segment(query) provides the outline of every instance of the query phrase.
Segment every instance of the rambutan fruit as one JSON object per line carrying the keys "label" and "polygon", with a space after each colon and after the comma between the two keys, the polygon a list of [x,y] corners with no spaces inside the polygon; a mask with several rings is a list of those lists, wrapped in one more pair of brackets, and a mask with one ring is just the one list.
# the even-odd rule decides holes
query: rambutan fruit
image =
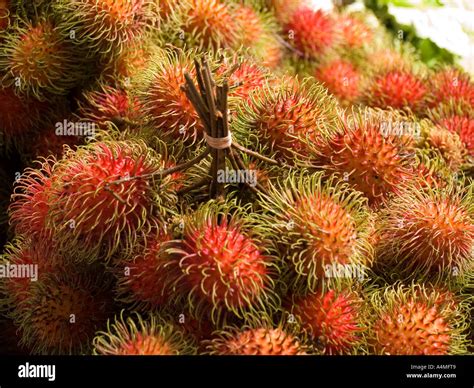
{"label": "rambutan fruit", "polygon": [[195,48],[201,51],[212,50],[216,50],[220,48],[236,48],[239,43],[239,34],[238,25],[234,17],[235,5],[229,2],[224,2],[217,0],[184,0],[179,3],[163,26],[164,30],[163,34],[169,43],[170,39],[177,47]]}
{"label": "rambutan fruit", "polygon": [[177,54],[170,52],[161,52],[152,58],[150,66],[137,81],[139,99],[145,110],[149,115],[153,124],[162,136],[175,140],[180,137],[184,141],[195,141],[204,129],[196,111],[184,92],[180,87],[185,84],[184,73],[195,74],[194,65],[191,56],[184,54]]}
{"label": "rambutan fruit", "polygon": [[371,43],[373,39],[373,33],[371,29],[361,18],[356,15],[347,14],[337,17],[335,23],[337,28],[341,28],[342,36],[342,44],[347,47],[351,49],[357,49],[362,47]]}
{"label": "rambutan fruit", "polygon": [[290,311],[298,317],[303,328],[309,332],[312,339],[318,343],[324,354],[349,354],[358,350],[362,341],[361,335],[364,330],[363,318],[361,310],[362,300],[356,293],[345,290],[343,291],[338,291],[334,289],[330,289],[323,292],[320,291],[296,298],[293,302],[292,307]]}
{"label": "rambutan fruit", "polygon": [[308,350],[303,343],[294,335],[285,331],[279,327],[269,327],[247,328],[245,327],[240,329],[234,328],[230,328],[220,333],[218,337],[212,340],[208,346],[208,352],[213,355],[229,355],[268,356],[287,356],[304,355],[308,354]]}
{"label": "rambutan fruit", "polygon": [[112,87],[128,89],[132,86],[131,81],[134,76],[147,68],[149,61],[159,49],[157,45],[152,41],[147,40],[143,41],[133,41],[126,44],[121,52],[111,58],[105,58],[106,62],[102,65],[101,78],[103,82]]}
{"label": "rambutan fruit", "polygon": [[472,184],[464,187],[462,182],[452,181],[442,187],[426,187],[422,190],[415,186],[409,185],[401,190],[399,194],[391,199],[381,213],[379,228],[382,237],[377,247],[377,261],[381,268],[389,268],[391,273],[400,276],[433,276],[461,274],[467,269],[472,258],[474,247],[474,213],[473,188]]}
{"label": "rambutan fruit", "polygon": [[275,15],[275,16],[280,23],[284,25],[288,22],[293,14],[297,9],[302,8],[309,5],[307,0],[294,0],[290,1],[286,0],[268,0],[269,6]]}
{"label": "rambutan fruit", "polygon": [[427,108],[426,99],[429,93],[429,88],[425,79],[417,75],[410,71],[399,69],[397,70],[383,71],[375,75],[372,82],[368,86],[364,94],[364,101],[368,106],[385,109],[390,108],[404,110],[409,109],[415,113],[422,112]]}
{"label": "rambutan fruit", "polygon": [[114,123],[123,120],[136,124],[142,120],[143,116],[141,106],[137,97],[122,89],[118,89],[107,85],[101,85],[92,90],[83,92],[83,97],[79,104],[78,112],[77,114],[80,119],[87,122],[91,122],[101,128],[106,128],[108,123]]}
{"label": "rambutan fruit", "polygon": [[62,16],[70,41],[79,46],[83,46],[87,51],[88,56],[109,56],[121,53],[125,46],[132,41],[138,41],[146,35],[148,27],[152,26],[160,19],[157,5],[147,0],[59,0],[55,5],[56,12]]}
{"label": "rambutan fruit", "polygon": [[288,23],[286,23],[283,29],[287,39],[291,46],[305,57],[314,59],[320,57],[337,44],[338,38],[336,26],[335,22],[330,15],[321,10],[314,10],[308,7],[301,7],[296,10],[289,19]]}
{"label": "rambutan fruit", "polygon": [[[217,77],[228,78],[229,87],[230,87],[229,97],[242,99],[246,102],[248,102],[251,92],[256,89],[262,87],[267,84],[271,76],[268,71],[252,61],[248,60],[242,60],[239,64],[237,69],[233,69],[228,63],[224,63],[217,71]],[[229,70],[234,70],[230,73],[229,75]]]}
{"label": "rambutan fruit", "polygon": [[290,85],[283,81],[276,85],[269,84],[254,90],[250,95],[250,104],[241,105],[237,114],[235,126],[236,134],[244,142],[248,142],[248,146],[255,149],[255,144],[261,144],[266,148],[266,152],[277,158],[281,158],[291,163],[294,159],[295,153],[305,155],[307,146],[304,140],[314,141],[324,132],[328,131],[336,122],[337,117],[336,108],[337,103],[334,97],[328,95],[326,90],[320,84],[310,84],[310,79],[301,82],[297,81]]}
{"label": "rambutan fruit", "polygon": [[43,278],[52,274],[59,274],[66,267],[66,262],[60,253],[56,251],[52,245],[48,243],[37,243],[35,240],[18,237],[14,242],[6,244],[4,253],[0,258],[0,264],[6,268],[12,268],[12,272],[8,272],[5,277],[0,278],[0,293],[4,295],[4,300],[8,308],[21,309],[21,303],[30,296],[31,289],[37,281],[41,281]]}
{"label": "rambutan fruit", "polygon": [[430,149],[438,153],[445,161],[452,171],[458,171],[463,163],[467,151],[459,135],[453,131],[452,132],[441,126],[433,126],[429,132],[426,139],[426,146]]}
{"label": "rambutan fruit", "polygon": [[53,166],[56,161],[53,157],[37,163],[38,168],[30,167],[26,168],[19,178],[16,180],[9,210],[10,223],[17,235],[26,235],[38,241],[47,240],[51,240],[53,231],[48,225],[48,214],[50,210],[50,200],[49,193],[52,183],[52,174]]}
{"label": "rambutan fruit", "polygon": [[14,89],[10,87],[0,87],[0,153],[10,153],[12,146],[21,146],[34,130],[38,128],[38,124],[43,117],[47,115],[48,105],[31,98],[21,97],[15,94]]}
{"label": "rambutan fruit", "polygon": [[372,322],[368,331],[369,344],[375,354],[392,355],[448,355],[465,353],[467,341],[464,332],[468,325],[464,302],[453,303],[440,298],[440,293],[434,290],[430,290],[422,285],[405,286],[398,284],[385,288],[380,289],[370,294],[370,298]]}
{"label": "rambutan fruit", "polygon": [[329,92],[337,97],[340,102],[347,104],[354,104],[362,94],[361,75],[357,68],[350,62],[345,60],[335,59],[321,65],[316,69],[315,78],[323,84],[327,88]]}
{"label": "rambutan fruit", "polygon": [[146,246],[141,248],[137,254],[126,260],[120,261],[116,267],[115,271],[117,279],[117,283],[116,288],[119,300],[128,304],[134,309],[149,311],[157,308],[166,304],[171,297],[174,283],[179,276],[179,268],[168,261],[166,256],[161,249],[164,243],[171,240],[171,234],[163,232],[156,233],[146,241]]}
{"label": "rambutan fruit", "polygon": [[229,313],[242,318],[256,310],[262,313],[274,310],[279,303],[274,290],[274,281],[276,269],[273,257],[267,252],[265,238],[258,224],[251,218],[257,215],[253,213],[246,214],[245,209],[241,209],[232,201],[226,205],[221,205],[211,201],[183,219],[182,224],[183,228],[181,240],[170,241],[168,251],[171,260],[179,263],[182,274],[176,283],[180,285],[177,292],[188,297],[190,311],[196,316],[208,316],[214,322],[221,322]]}
{"label": "rambutan fruit", "polygon": [[[12,7],[11,6],[10,0],[0,0],[0,31],[2,31],[6,30],[10,23]],[[0,40],[1,42],[1,37]]]}
{"label": "rambutan fruit", "polygon": [[73,249],[76,252],[83,252],[90,257],[94,257],[93,252],[100,253],[104,259],[108,259],[119,249],[124,256],[140,238],[145,239],[153,229],[162,225],[168,214],[172,213],[175,202],[175,194],[169,187],[171,180],[169,176],[160,181],[155,175],[164,167],[159,156],[139,140],[135,141],[99,142],[67,151],[64,156],[54,167],[52,183],[47,192],[48,214],[48,224],[54,232],[54,237],[62,247]]}
{"label": "rambutan fruit", "polygon": [[283,57],[283,48],[281,44],[278,40],[275,34],[277,27],[275,20],[268,12],[255,10],[253,7],[246,5],[239,5],[233,13],[239,29],[240,43],[243,47],[249,48],[249,53],[253,55],[259,63],[270,68],[274,68],[279,65]]}
{"label": "rambutan fruit", "polygon": [[288,268],[284,275],[285,283],[297,293],[312,291],[331,280],[332,267],[340,265],[352,267],[365,268],[370,263],[372,254],[368,241],[368,213],[366,207],[366,201],[361,194],[350,189],[348,185],[331,177],[325,183],[323,173],[312,174],[292,173],[282,184],[271,184],[269,194],[262,194],[260,204],[266,213],[264,221],[270,227],[275,249]]}
{"label": "rambutan fruit", "polygon": [[325,137],[322,142],[315,144],[308,144],[311,148],[310,152],[313,164],[325,170],[329,173],[335,173],[365,195],[369,200],[369,204],[378,205],[392,193],[396,191],[400,184],[411,180],[413,176],[412,169],[414,153],[408,153],[412,148],[413,141],[419,134],[417,123],[406,118],[395,116],[378,111],[353,109],[351,113],[341,114],[338,131]]}
{"label": "rambutan fruit", "polygon": [[454,133],[458,134],[468,154],[472,157],[474,157],[474,109],[468,107],[458,103],[452,102],[448,104],[441,105],[436,109],[429,110],[428,117],[436,124]]}
{"label": "rambutan fruit", "polygon": [[0,67],[4,68],[6,72],[2,80],[4,85],[14,88],[17,93],[45,101],[51,95],[66,95],[84,76],[82,58],[73,45],[62,36],[62,26],[49,19],[40,19],[34,23],[28,22],[17,25],[8,35],[0,50]]}
{"label": "rambutan fruit", "polygon": [[113,304],[111,296],[108,290],[109,282],[101,275],[93,274],[97,269],[91,268],[86,270],[75,267],[77,272],[70,272],[48,276],[34,284],[30,289],[25,299],[16,311],[15,321],[22,333],[21,344],[31,348],[34,354],[82,354],[90,351],[90,343],[95,333],[105,322],[112,309]]}
{"label": "rambutan fruit", "polygon": [[446,67],[436,72],[430,78],[430,106],[438,106],[442,104],[454,103],[458,105],[465,105],[468,107],[474,107],[474,83],[470,78],[469,74],[459,69]]}
{"label": "rambutan fruit", "polygon": [[116,317],[112,324],[109,320],[107,327],[107,331],[97,333],[93,341],[93,353],[97,355],[112,355],[116,356],[127,355],[191,355],[196,353],[196,350],[192,343],[177,326],[162,321],[159,317],[152,315],[145,321],[138,313],[125,319],[122,312],[119,317]]}

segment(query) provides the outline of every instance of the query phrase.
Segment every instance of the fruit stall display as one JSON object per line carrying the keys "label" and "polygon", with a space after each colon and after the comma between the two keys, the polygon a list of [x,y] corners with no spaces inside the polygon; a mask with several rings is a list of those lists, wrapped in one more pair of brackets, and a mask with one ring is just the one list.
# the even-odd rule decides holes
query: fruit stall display
{"label": "fruit stall display", "polygon": [[304,0],[0,0],[0,237],[4,246],[0,261],[0,354],[197,355],[448,355],[473,353],[474,225],[474,83],[469,73],[454,63],[425,64],[411,44],[390,33],[370,10],[351,10],[341,5],[325,11]]}

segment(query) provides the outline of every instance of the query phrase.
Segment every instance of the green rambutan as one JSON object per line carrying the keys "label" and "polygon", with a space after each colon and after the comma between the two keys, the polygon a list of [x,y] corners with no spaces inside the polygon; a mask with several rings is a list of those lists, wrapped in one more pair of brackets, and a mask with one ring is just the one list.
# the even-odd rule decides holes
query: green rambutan
{"label": "green rambutan", "polygon": [[125,319],[122,312],[120,318],[116,317],[113,323],[109,321],[107,325],[107,331],[98,333],[93,341],[94,350],[94,354],[101,355],[112,355],[116,356],[125,355],[191,355],[197,353],[193,344],[177,326],[164,322],[157,316],[151,315],[148,319],[144,320],[140,315],[136,314]]}
{"label": "green rambutan", "polygon": [[426,188],[422,190],[412,185],[406,187],[381,210],[379,229],[382,237],[377,247],[377,262],[383,268],[390,267],[390,273],[405,276],[416,276],[441,275],[445,271],[448,276],[456,276],[462,274],[468,267],[474,251],[474,209],[473,192],[474,188],[472,184],[463,187],[462,183],[452,181],[442,187]]}
{"label": "green rambutan", "polygon": [[290,311],[300,319],[302,327],[309,331],[311,338],[318,343],[322,349],[324,354],[349,354],[355,351],[360,351],[361,339],[361,335],[364,330],[362,312],[361,313],[362,300],[356,293],[345,290],[340,292],[333,289],[322,292],[312,293],[294,300]]}
{"label": "green rambutan", "polygon": [[462,354],[466,352],[467,341],[464,332],[468,325],[465,304],[462,300],[454,301],[445,298],[437,291],[428,289],[422,285],[405,286],[397,284],[386,288],[378,289],[370,295],[372,323],[369,328],[369,343],[372,349],[376,354],[391,355],[443,355]]}
{"label": "green rambutan", "polygon": [[0,66],[6,70],[2,81],[4,85],[14,88],[17,93],[42,100],[47,100],[49,95],[66,95],[84,76],[82,67],[83,63],[81,56],[70,42],[61,35],[64,27],[48,19],[40,19],[33,23],[29,22],[17,23],[14,29],[10,31],[0,49]]}
{"label": "green rambutan", "polygon": [[283,30],[289,43],[303,56],[312,59],[320,57],[337,44],[338,36],[335,22],[330,15],[321,10],[314,10],[308,7],[301,7],[296,10],[289,19],[288,23],[286,23]]}
{"label": "green rambutan", "polygon": [[267,251],[267,245],[262,231],[252,218],[257,215],[252,213],[246,214],[244,209],[239,208],[234,204],[220,205],[211,201],[182,220],[182,236],[180,240],[171,241],[167,250],[171,260],[179,263],[182,274],[177,281],[178,287],[176,291],[188,297],[189,307],[196,316],[209,316],[213,322],[221,322],[229,313],[241,318],[256,311],[267,312],[277,307],[278,299],[274,291],[274,281],[276,269],[273,263],[274,259]]}
{"label": "green rambutan", "polygon": [[246,328],[238,329],[234,327],[221,332],[218,337],[211,341],[208,347],[208,353],[215,355],[237,355],[260,356],[287,356],[304,355],[308,354],[308,350],[300,340],[292,334],[287,332],[281,328],[264,327],[254,328]]}
{"label": "green rambutan", "polygon": [[255,148],[255,144],[261,144],[266,148],[266,152],[290,162],[294,159],[295,153],[306,155],[307,146],[305,140],[314,141],[335,124],[337,116],[336,109],[337,102],[334,97],[328,95],[326,90],[319,84],[311,83],[309,79],[302,82],[296,81],[289,85],[285,80],[276,85],[268,84],[260,88],[255,89],[250,95],[250,103],[240,106],[236,119],[235,127],[240,141],[247,142],[250,147]]}
{"label": "green rambutan", "polygon": [[15,321],[22,333],[21,344],[31,349],[34,354],[82,354],[90,351],[90,343],[95,333],[106,321],[108,315],[112,310],[112,299],[108,289],[108,282],[104,281],[104,277],[92,274],[93,269],[77,272],[80,268],[75,267],[75,272],[62,273],[58,275],[47,276],[30,287],[28,294],[16,311]]}
{"label": "green rambutan", "polygon": [[86,49],[87,56],[108,56],[120,54],[131,41],[138,41],[146,35],[148,27],[152,27],[160,18],[157,5],[153,1],[143,0],[60,0],[55,3],[55,10],[62,18],[65,25],[65,30],[71,42]]}
{"label": "green rambutan", "polygon": [[284,276],[286,285],[293,288],[298,293],[313,291],[330,281],[333,267],[342,266],[365,268],[371,261],[372,251],[368,241],[368,213],[366,207],[366,200],[357,192],[350,189],[348,185],[331,177],[325,183],[323,174],[292,174],[281,184],[272,184],[268,195],[261,195],[260,204],[267,214],[263,221],[271,228],[275,249],[288,268]]}

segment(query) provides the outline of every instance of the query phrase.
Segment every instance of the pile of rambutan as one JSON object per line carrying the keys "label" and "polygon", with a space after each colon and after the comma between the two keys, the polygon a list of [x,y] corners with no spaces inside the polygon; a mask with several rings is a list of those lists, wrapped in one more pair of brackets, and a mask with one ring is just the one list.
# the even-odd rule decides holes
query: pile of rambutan
{"label": "pile of rambutan", "polygon": [[474,206],[474,79],[457,65],[426,66],[408,45],[393,38],[368,11],[351,12],[339,6],[332,11],[313,9],[309,1],[221,0],[85,0],[11,1],[0,1],[0,243],[4,245],[0,260],[0,324],[9,339],[0,338],[0,353],[115,355],[419,355],[469,354],[473,352]]}

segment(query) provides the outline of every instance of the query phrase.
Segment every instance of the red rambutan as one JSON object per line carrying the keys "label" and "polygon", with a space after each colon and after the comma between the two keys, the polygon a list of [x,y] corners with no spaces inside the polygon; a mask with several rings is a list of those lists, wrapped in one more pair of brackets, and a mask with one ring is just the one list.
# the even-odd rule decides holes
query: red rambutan
{"label": "red rambutan", "polygon": [[329,62],[318,67],[315,74],[315,78],[323,84],[328,90],[331,93],[337,97],[339,101],[347,103],[355,103],[361,94],[361,77],[359,72],[354,65],[347,61],[336,59]]}
{"label": "red rambutan", "polygon": [[357,17],[352,15],[344,15],[336,19],[336,27],[342,29],[343,43],[346,46],[350,48],[359,48],[366,44],[370,44],[373,38],[373,34],[370,28],[361,20]]}
{"label": "red rambutan", "polygon": [[271,235],[274,240],[275,249],[288,265],[286,284],[295,289],[297,293],[316,290],[319,286],[329,281],[333,273],[332,269],[336,266],[348,266],[363,270],[371,260],[372,252],[367,240],[368,236],[366,202],[359,193],[351,190],[343,183],[331,178],[324,184],[322,174],[307,175],[303,174],[297,175],[292,173],[282,185],[272,185],[268,195],[262,195],[260,204],[268,212],[264,222],[271,227]]}
{"label": "red rambutan", "polygon": [[265,251],[265,246],[258,236],[258,228],[249,229],[247,216],[229,213],[229,209],[210,202],[185,219],[182,239],[172,242],[168,250],[172,260],[178,261],[183,275],[178,281],[185,286],[179,288],[185,291],[189,298],[190,308],[200,316],[209,314],[213,322],[219,322],[228,311],[241,318],[257,307],[262,311],[275,308],[272,277],[274,270],[271,257]]}
{"label": "red rambutan", "polygon": [[81,57],[75,50],[73,45],[62,36],[62,26],[45,19],[41,19],[33,24],[28,22],[21,26],[18,24],[9,34],[0,51],[0,66],[7,70],[3,80],[4,84],[14,88],[17,92],[43,100],[47,99],[49,95],[64,95],[75,86],[83,76],[82,61]]}
{"label": "red rambutan", "polygon": [[291,162],[294,158],[295,153],[304,155],[306,151],[305,138],[314,141],[336,122],[336,100],[320,85],[314,83],[311,85],[305,81],[301,83],[297,82],[289,85],[284,81],[277,85],[268,84],[260,88],[255,89],[250,95],[249,99],[250,103],[241,107],[237,115],[235,126],[239,135],[243,141],[247,140],[253,148],[259,143],[266,147],[268,152]]}
{"label": "red rambutan", "polygon": [[407,182],[413,178],[412,169],[412,157],[406,151],[411,149],[411,142],[416,135],[415,122],[409,124],[406,133],[397,133],[396,128],[399,118],[389,116],[384,119],[382,112],[368,110],[359,112],[354,110],[352,114],[342,116],[339,130],[325,138],[323,142],[314,145],[311,149],[314,164],[324,169],[329,173],[333,172],[362,192],[369,200],[370,204],[378,204],[391,193],[395,192],[401,183]]}
{"label": "red rambutan", "polygon": [[465,104],[469,107],[474,107],[474,83],[471,79],[468,73],[462,71],[454,68],[446,68],[437,72],[431,77],[430,88],[431,99],[430,104],[432,106],[437,106],[441,104],[446,104],[453,101],[456,104]]}
{"label": "red rambutan", "polygon": [[302,327],[309,331],[313,339],[318,341],[326,354],[347,354],[353,352],[360,343],[363,329],[360,309],[361,305],[361,299],[355,294],[348,292],[337,292],[334,290],[329,290],[325,292],[319,292],[307,295],[296,299],[293,303],[291,312],[295,314],[301,321]]}
{"label": "red rambutan", "polygon": [[452,182],[441,188],[426,188],[422,191],[417,187],[408,186],[389,202],[381,214],[379,227],[382,237],[377,247],[377,259],[382,266],[388,266],[391,272],[404,276],[412,276],[416,274],[425,276],[432,274],[439,276],[442,271],[446,269],[448,276],[464,273],[469,266],[474,248],[474,215],[473,186],[464,188],[456,182]]}
{"label": "red rambutan", "polygon": [[378,74],[368,86],[364,98],[367,105],[372,107],[385,109],[389,108],[398,109],[410,109],[414,112],[422,112],[426,107],[426,100],[429,90],[425,80],[411,72],[400,69],[396,70],[392,70]]}
{"label": "red rambutan", "polygon": [[92,269],[87,272],[75,273],[71,272],[48,276],[37,282],[31,287],[25,299],[16,311],[15,319],[22,333],[21,343],[32,349],[35,354],[82,354],[90,349],[90,343],[97,329],[105,323],[112,306],[112,299],[107,289],[108,285],[101,276],[92,275]]}
{"label": "red rambutan", "polygon": [[332,17],[321,10],[316,11],[306,7],[301,7],[294,12],[288,22],[284,27],[284,33],[287,34],[287,39],[292,46],[305,57],[311,58],[315,58],[319,57],[336,44],[337,36],[337,32],[335,22]]}
{"label": "red rambutan", "polygon": [[300,355],[307,355],[307,349],[298,338],[280,328],[270,328],[263,327],[259,328],[253,328],[238,330],[228,330],[220,334],[220,337],[212,341],[208,348],[209,353],[215,355],[263,355],[268,356],[277,355],[281,356]]}
{"label": "red rambutan", "polygon": [[54,4],[57,13],[62,15],[65,26],[65,30],[71,42],[87,49],[87,55],[100,55],[109,56],[113,54],[121,53],[125,46],[131,42],[140,40],[146,33],[148,27],[153,25],[159,18],[158,7],[152,2],[145,0],[60,0]]}
{"label": "red rambutan", "polygon": [[372,324],[369,330],[369,341],[373,350],[376,354],[391,355],[438,355],[461,354],[466,352],[466,341],[464,333],[467,318],[463,308],[460,304],[447,303],[441,299],[439,293],[419,285],[408,287],[398,285],[376,291],[370,298],[372,309]]}
{"label": "red rambutan", "polygon": [[196,350],[188,339],[179,328],[169,323],[164,322],[156,316],[151,315],[149,319],[145,320],[139,315],[125,319],[122,312],[120,319],[116,317],[113,323],[108,322],[107,328],[107,332],[99,332],[93,340],[94,354],[103,355],[112,355],[116,356],[125,355],[131,356],[138,355],[174,355],[195,354]]}

